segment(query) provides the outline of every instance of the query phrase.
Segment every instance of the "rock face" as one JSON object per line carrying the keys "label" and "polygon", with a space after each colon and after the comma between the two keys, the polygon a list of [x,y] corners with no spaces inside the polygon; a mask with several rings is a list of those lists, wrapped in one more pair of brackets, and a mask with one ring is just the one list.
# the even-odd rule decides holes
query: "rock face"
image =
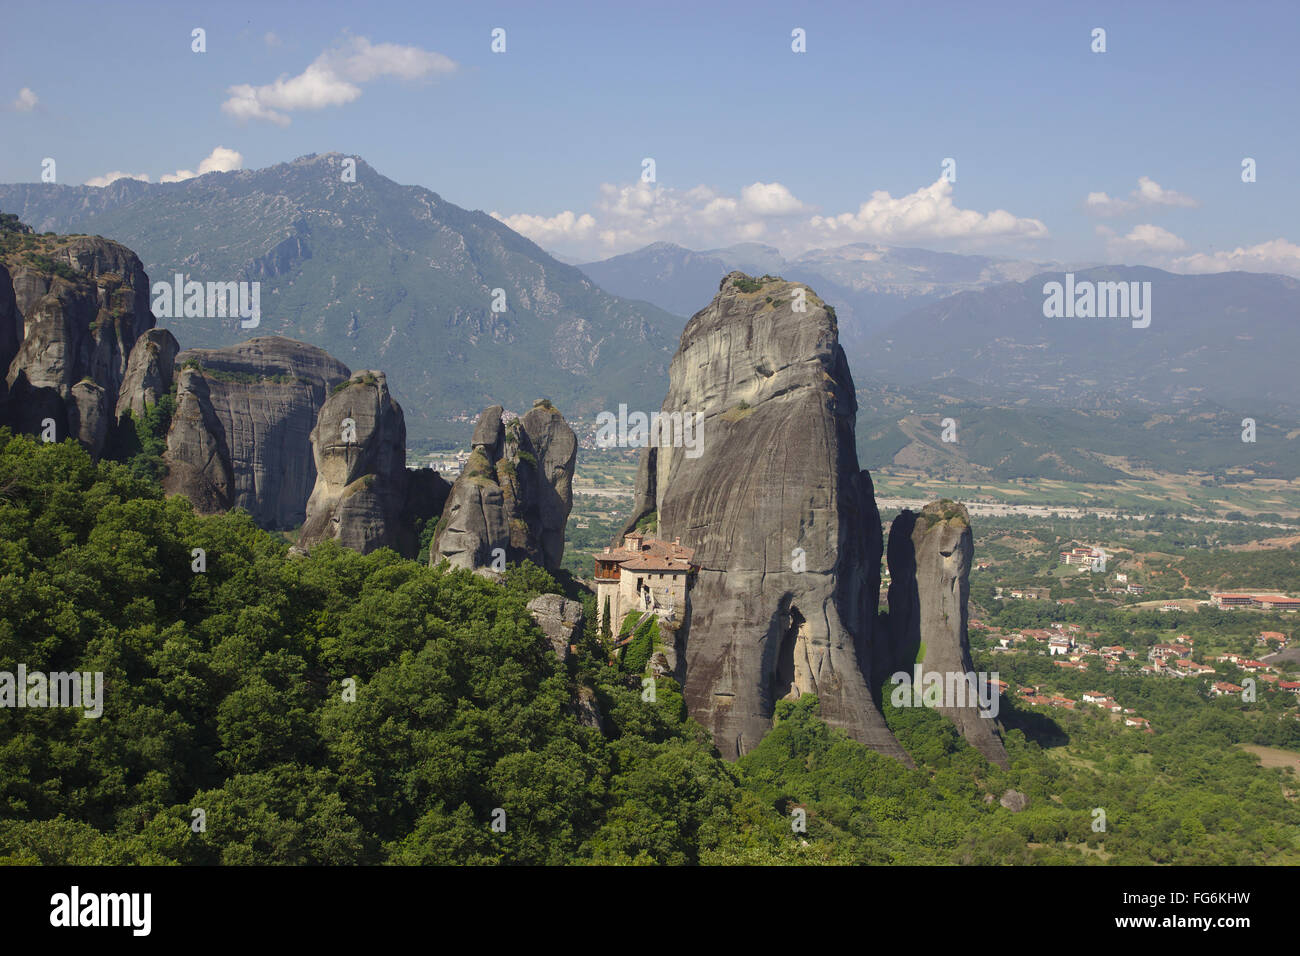
{"label": "rock face", "polygon": [[599,702],[594,690],[586,685],[578,685],[568,708],[570,712],[580,724],[590,727],[603,733],[605,729],[605,721],[599,706]]}
{"label": "rock face", "polygon": [[886,726],[872,691],[885,676],[871,672],[882,536],[868,474],[858,468],[854,432],[856,403],[851,375],[838,341],[835,316],[813,292],[800,284],[730,273],[712,303],[689,321],[672,364],[663,414],[702,415],[698,436],[661,436],[658,447],[643,449],[632,525],[657,511],[658,537],[693,548],[700,571],[690,599],[691,615],[685,638],[684,693],[690,714],[711,730],[720,753],[732,759],[754,747],[770,727],[777,701],[807,693],[818,694],[823,718],[879,752],[912,763]]}
{"label": "rock face", "polygon": [[1026,795],[1013,789],[1008,789],[999,800],[999,804],[1013,813],[1017,813],[1022,811],[1027,808],[1029,802]]}
{"label": "rock face", "polygon": [[527,438],[537,463],[536,506],[536,536],[542,559],[540,563],[548,569],[557,569],[562,562],[565,544],[565,531],[572,504],[572,485],[577,447],[576,436],[559,412],[547,402],[536,405],[522,417],[522,431]]}
{"label": "rock face", "polygon": [[496,479],[496,468],[504,443],[504,427],[501,420],[502,406],[490,406],[481,414],[472,437],[470,458],[452,488],[431,547],[430,564],[435,565],[445,559],[451,566],[473,570],[491,567],[494,549],[504,548],[509,544],[510,534],[504,507],[504,494]]}
{"label": "rock face", "polygon": [[584,614],[581,602],[569,600],[558,594],[541,594],[527,603],[527,608],[561,662],[569,659],[570,645],[576,644],[582,633],[584,621]]}
{"label": "rock face", "polygon": [[431,550],[430,564],[446,559],[451,566],[479,570],[493,567],[495,553],[511,563],[528,559],[550,571],[558,570],[563,555],[565,526],[571,505],[571,484],[576,453],[576,437],[558,411],[542,399],[525,415],[504,426],[502,406],[487,407],[476,424],[470,458],[448,497]]}
{"label": "rock face", "polygon": [[188,496],[202,514],[242,506],[264,528],[290,528],[302,523],[317,476],[310,436],[331,389],[351,377],[348,368],[317,347],[278,337],[258,337],[223,349],[191,349],[175,357],[180,366],[177,405],[167,439],[165,491]]}
{"label": "rock face", "polygon": [[140,336],[130,354],[124,379],[118,395],[114,416],[119,422],[128,412],[138,420],[144,413],[146,406],[157,404],[160,398],[170,393],[174,382],[175,360],[180,349],[175,337],[165,329],[151,329]]}
{"label": "rock face", "polygon": [[[4,265],[0,262],[0,371],[4,371],[6,376],[21,343],[22,331],[22,318],[17,308],[11,275]],[[0,379],[0,408],[2,408],[8,389],[7,381]]]}
{"label": "rock face", "polygon": [[[923,674],[942,674],[946,688],[948,674],[974,674],[967,633],[968,617],[969,574],[974,548],[969,517],[964,507],[947,499],[927,505],[918,515],[904,509],[891,525],[888,554],[891,579],[889,594],[889,643],[896,670],[911,674],[922,645],[925,651],[921,662]],[[1006,768],[1010,764],[993,717],[981,717],[977,699],[969,692],[962,701],[947,701],[937,709],[952,721],[964,737],[989,760]]]}
{"label": "rock face", "polygon": [[[584,622],[583,606],[581,602],[569,600],[558,594],[546,593],[528,601],[527,607],[533,619],[545,636],[547,643],[562,664],[570,659],[570,646],[577,643],[582,634]],[[567,709],[580,724],[604,732],[604,720],[595,691],[584,683],[570,684],[571,698]]]}
{"label": "rock face", "polygon": [[[369,371],[356,374],[327,398],[310,436],[316,471],[315,485],[308,503],[298,548],[305,551],[327,538],[364,554],[382,547],[391,548],[408,557],[415,557],[417,546],[414,511],[424,510],[425,518],[439,511],[436,489],[427,503],[423,500],[428,491],[421,484],[417,502],[411,502],[412,477],[405,467],[405,422],[401,406],[391,398],[384,373]],[[450,487],[443,481],[442,501]]]}
{"label": "rock face", "polygon": [[96,237],[43,237],[31,237],[31,247],[7,247],[0,273],[0,360],[6,359],[6,420],[21,432],[40,433],[44,419],[54,419],[57,437],[76,436],[96,457],[104,450],[132,349],[140,337],[155,325],[149,306],[149,283],[137,255],[119,244]]}

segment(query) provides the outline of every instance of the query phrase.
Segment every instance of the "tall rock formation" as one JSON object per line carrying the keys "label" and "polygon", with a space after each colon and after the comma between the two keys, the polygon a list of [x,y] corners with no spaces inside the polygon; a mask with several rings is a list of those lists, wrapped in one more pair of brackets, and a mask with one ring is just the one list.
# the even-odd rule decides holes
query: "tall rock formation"
{"label": "tall rock formation", "polygon": [[390,393],[383,372],[360,371],[328,397],[310,436],[317,474],[297,548],[305,551],[327,538],[365,554],[386,546],[408,557],[415,557],[417,548],[416,522],[439,513],[451,487],[431,472],[442,483],[441,500],[436,489],[425,489],[405,467],[406,432],[403,411]]}
{"label": "tall rock formation", "polygon": [[189,497],[199,512],[209,513],[234,507],[244,507],[263,528],[292,528],[304,521],[307,502],[315,485],[316,471],[310,435],[331,389],[352,377],[348,368],[319,348],[280,337],[257,337],[227,348],[184,350],[175,359],[180,366],[176,407],[167,439],[165,491]]}
{"label": "tall rock formation", "polygon": [[8,371],[21,343],[22,331],[22,319],[16,304],[11,275],[2,262],[0,262],[0,369],[6,376],[0,378],[0,423],[4,423],[6,416],[2,415],[8,390],[7,377]]}
{"label": "tall rock formation", "polygon": [[0,247],[0,360],[6,359],[6,421],[22,432],[42,432],[45,419],[54,419],[57,438],[76,437],[95,456],[104,451],[130,355],[137,340],[155,324],[149,305],[149,284],[138,256],[122,245],[97,237],[53,237],[7,232]]}
{"label": "tall rock formation", "polygon": [[449,495],[431,546],[430,564],[435,565],[446,559],[452,567],[474,570],[492,566],[494,549],[507,547],[510,539],[502,489],[497,480],[497,465],[504,445],[503,407],[489,406],[480,416],[471,439],[471,454]]}
{"label": "tall rock formation", "polygon": [[164,396],[171,393],[174,381],[176,358],[180,350],[179,345],[172,333],[164,329],[151,329],[140,336],[130,353],[124,378],[120,388],[114,413],[115,419],[120,421],[128,412],[137,420],[143,415],[147,406],[154,405]]}
{"label": "tall rock formation", "polygon": [[873,698],[873,687],[885,677],[871,672],[882,535],[869,477],[858,467],[854,434],[856,407],[852,378],[838,340],[835,313],[805,286],[765,276],[757,281],[735,271],[725,277],[713,302],[689,321],[672,364],[663,414],[702,415],[697,437],[661,436],[658,447],[643,450],[631,525],[657,511],[658,536],[694,549],[700,572],[691,594],[683,679],[689,713],[711,730],[722,756],[732,759],[754,747],[769,729],[777,701],[815,692],[825,719],[881,753],[912,763],[886,726]]}
{"label": "tall rock formation", "polygon": [[565,528],[572,501],[571,484],[576,453],[576,437],[561,415],[548,401],[539,400],[527,414],[504,425],[502,406],[490,406],[481,415],[474,432],[470,458],[448,497],[431,550],[430,564],[446,559],[452,566],[473,569],[491,568],[498,548],[508,563],[528,559],[550,571],[558,570],[563,556]]}
{"label": "tall rock formation", "polygon": [[558,410],[548,402],[539,402],[521,418],[521,428],[536,462],[537,482],[535,487],[536,509],[535,526],[537,545],[541,553],[541,565],[552,570],[559,568],[563,559],[567,521],[572,505],[572,482],[576,460],[577,438]]}
{"label": "tall rock formation", "polygon": [[892,669],[912,674],[919,654],[923,673],[940,675],[945,688],[944,703],[937,709],[955,724],[960,733],[989,760],[1003,767],[1010,765],[993,716],[981,716],[977,700],[970,690],[954,701],[946,696],[953,687],[949,675],[974,675],[968,637],[969,574],[974,550],[970,520],[965,507],[946,499],[928,504],[918,515],[904,509],[891,525],[888,555],[891,580],[889,591],[889,650],[893,658]]}

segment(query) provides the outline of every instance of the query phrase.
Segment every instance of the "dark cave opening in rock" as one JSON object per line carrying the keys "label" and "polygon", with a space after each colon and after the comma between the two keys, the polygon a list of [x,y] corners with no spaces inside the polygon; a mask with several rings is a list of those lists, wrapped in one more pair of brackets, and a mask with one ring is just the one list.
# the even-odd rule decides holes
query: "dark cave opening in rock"
{"label": "dark cave opening in rock", "polygon": [[799,692],[793,688],[795,681],[795,650],[799,632],[806,621],[796,606],[792,605],[784,617],[785,623],[778,649],[775,669],[771,681],[770,692],[773,708],[777,702],[783,699],[795,699]]}

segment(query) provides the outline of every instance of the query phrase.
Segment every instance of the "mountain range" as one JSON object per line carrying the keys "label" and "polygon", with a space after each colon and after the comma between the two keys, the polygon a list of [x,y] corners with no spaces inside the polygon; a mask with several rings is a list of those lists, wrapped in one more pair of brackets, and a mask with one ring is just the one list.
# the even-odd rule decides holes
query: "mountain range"
{"label": "mountain range", "polygon": [[882,330],[853,360],[863,376],[905,385],[958,386],[971,398],[1078,406],[1180,404],[1205,401],[1233,406],[1262,419],[1279,410],[1300,408],[1300,377],[1296,376],[1294,356],[1300,353],[1300,280],[1278,275],[1237,272],[1186,276],[1148,267],[1103,266],[1070,273],[1076,286],[1111,282],[1149,284],[1150,325],[1141,329],[1129,318],[1050,318],[1045,315],[1046,286],[1064,282],[1065,273],[1043,272],[1023,281],[955,295],[915,310]]}
{"label": "mountain range", "polygon": [[775,247],[753,242],[707,251],[693,251],[671,243],[658,242],[629,253],[580,266],[601,287],[620,296],[644,300],[678,315],[691,316],[716,293],[720,277],[734,270],[756,275],[770,274],[811,286],[835,306],[842,341],[851,354],[894,320],[919,307],[960,292],[986,288],[999,283],[1027,278],[1044,266],[1017,260],[860,243],[809,251],[789,260]]}
{"label": "mountain range", "polygon": [[[578,267],[562,262],[486,213],[465,210],[420,187],[398,185],[357,158],[355,183],[345,181],[342,153],[327,153],[262,169],[209,174],[179,183],[152,184],[122,179],[104,188],[42,184],[0,185],[0,207],[42,231],[96,233],[137,249],[151,280],[260,281],[262,323],[247,331],[231,318],[161,318],[188,346],[213,348],[273,333],[311,342],[354,368],[385,368],[405,412],[411,450],[462,444],[483,406],[528,407],[540,395],[555,399],[575,422],[624,403],[650,409],[685,321],[715,296],[722,277],[733,271],[780,277],[815,288],[836,316],[841,344],[859,382],[859,450],[867,464],[912,467],[955,477],[1045,476],[1104,481],[1119,475],[1119,459],[1167,470],[1245,468],[1258,475],[1300,475],[1294,425],[1300,387],[1291,356],[1300,353],[1300,281],[1253,273],[1181,275],[1143,267],[1101,266],[1073,272],[1076,282],[1151,283],[1151,323],[1142,329],[1123,319],[1046,318],[1044,287],[1065,275],[1026,261],[857,243],[787,258],[775,247],[754,242],[698,252],[665,242]],[[943,417],[960,420],[962,441],[948,444],[937,438]],[[1241,419],[1258,421],[1259,443],[1240,443]],[[492,311],[497,288],[505,311]]]}
{"label": "mountain range", "polygon": [[342,154],[330,152],[261,169],[213,173],[169,185],[120,180],[107,187],[30,184],[0,185],[0,207],[40,231],[97,234],[136,249],[154,283],[180,275],[199,282],[260,281],[261,324],[253,331],[226,317],[160,319],[190,347],[222,347],[253,336],[282,335],[316,344],[351,367],[387,369],[405,410],[413,444],[459,442],[483,406],[529,407],[540,393],[582,417],[624,402],[645,408],[662,380],[684,320],[647,303],[628,301],[603,291],[579,270],[558,260],[486,213],[466,210],[421,187],[398,185],[357,158],[354,181],[348,181]]}
{"label": "mountain range", "polygon": [[[1103,484],[1151,472],[1232,476],[1237,480],[1300,477],[1300,433],[1293,415],[1268,412],[1255,420],[1255,443],[1242,442],[1243,411],[1202,400],[1156,405],[1117,402],[1069,405],[1025,401],[992,401],[969,397],[976,391],[970,383],[957,382],[963,389],[947,389],[933,383],[926,387],[903,387],[876,382],[858,387],[857,445],[860,459],[876,469],[896,469],[942,479],[969,482],[1038,478]],[[951,441],[944,440],[946,418],[952,421]]]}

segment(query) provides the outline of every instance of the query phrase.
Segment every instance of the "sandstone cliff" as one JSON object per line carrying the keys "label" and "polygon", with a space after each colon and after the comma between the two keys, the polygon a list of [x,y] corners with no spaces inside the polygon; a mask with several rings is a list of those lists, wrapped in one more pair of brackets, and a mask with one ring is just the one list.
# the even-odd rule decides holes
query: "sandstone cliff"
{"label": "sandstone cliff", "polygon": [[430,564],[446,559],[452,566],[478,570],[491,567],[498,548],[508,563],[530,560],[550,571],[558,570],[564,551],[564,533],[572,501],[571,484],[576,453],[576,437],[559,412],[542,399],[525,415],[504,426],[501,405],[485,409],[475,427],[470,458],[449,494],[431,550]]}
{"label": "sandstone cliff", "polygon": [[117,243],[97,237],[52,237],[9,233],[0,248],[0,360],[6,359],[6,421],[22,432],[40,433],[44,419],[53,419],[58,439],[72,435],[98,457],[107,442],[130,354],[138,338],[155,325],[150,309],[148,280],[137,255]]}
{"label": "sandstone cliff", "polygon": [[179,345],[172,333],[164,329],[151,329],[140,336],[130,353],[124,378],[119,391],[114,416],[119,422],[128,412],[137,419],[144,414],[146,406],[157,404],[160,398],[171,393],[174,382],[176,357],[180,350]]}
{"label": "sandstone cliff", "polygon": [[[924,674],[938,674],[947,686],[949,675],[974,673],[968,638],[969,573],[974,549],[969,517],[964,507],[947,499],[927,505],[918,515],[904,509],[891,525],[888,555],[891,580],[889,591],[889,649],[893,658],[892,669],[912,674],[922,648],[921,666]],[[964,737],[988,759],[1006,768],[1009,763],[993,717],[981,717],[978,703],[968,691],[964,700],[946,700],[938,710],[952,721]]]}
{"label": "sandstone cliff", "polygon": [[[17,353],[21,341],[22,329],[22,320],[17,308],[11,276],[4,264],[0,262],[0,371],[5,371],[5,377],[0,379],[0,412],[4,410],[4,404],[8,391],[7,376],[10,365]],[[0,422],[6,418],[0,413]]]}
{"label": "sandstone cliff", "polygon": [[572,505],[572,485],[577,447],[576,436],[563,417],[548,401],[537,404],[521,418],[521,428],[536,462],[538,480],[535,487],[536,511],[536,537],[541,556],[540,564],[549,569],[558,569],[563,559],[567,521]]}
{"label": "sandstone cliff", "polygon": [[754,747],[770,727],[777,701],[810,692],[819,696],[823,718],[880,752],[912,763],[885,725],[871,690],[886,676],[871,672],[882,534],[869,478],[857,465],[854,431],[856,408],[852,378],[838,340],[835,315],[813,292],[800,284],[730,273],[712,303],[689,321],[672,364],[663,413],[703,414],[696,457],[684,441],[643,451],[632,523],[657,512],[658,536],[693,548],[700,571],[694,588],[681,677],[690,714],[711,730],[720,753],[732,759]]}
{"label": "sandstone cliff", "polygon": [[302,523],[317,476],[310,436],[330,390],[351,377],[348,368],[317,347],[278,337],[258,337],[223,349],[187,349],[175,358],[180,367],[176,408],[167,439],[165,491],[189,497],[198,511],[206,513],[242,506],[265,528],[290,528]]}
{"label": "sandstone cliff", "polygon": [[305,551],[321,541],[332,539],[363,554],[387,546],[410,558],[417,556],[416,522],[439,513],[450,488],[442,479],[441,501],[436,490],[424,488],[425,481],[414,482],[405,466],[406,432],[403,411],[390,395],[384,373],[369,371],[356,374],[327,398],[310,437],[317,474],[297,548]]}
{"label": "sandstone cliff", "polygon": [[547,593],[534,598],[528,602],[527,607],[533,619],[545,636],[549,646],[562,663],[570,658],[570,647],[578,642],[582,635],[584,619],[583,604],[579,601],[569,600],[558,594]]}

